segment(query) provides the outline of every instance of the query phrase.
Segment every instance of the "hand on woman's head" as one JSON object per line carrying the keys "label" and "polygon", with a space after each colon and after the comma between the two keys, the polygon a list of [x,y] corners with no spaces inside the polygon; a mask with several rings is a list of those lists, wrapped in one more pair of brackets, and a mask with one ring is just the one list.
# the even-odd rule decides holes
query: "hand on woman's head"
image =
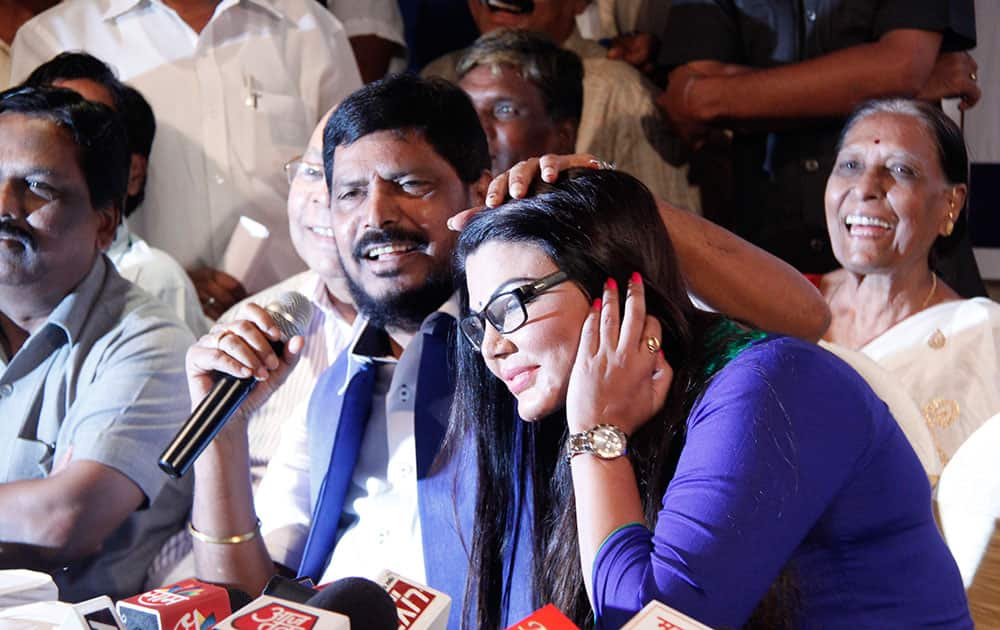
{"label": "hand on woman's head", "polygon": [[612,165],[589,154],[562,155],[548,154],[537,158],[533,158],[519,162],[508,170],[495,176],[488,188],[485,206],[470,208],[448,219],[448,227],[454,231],[461,231],[468,222],[478,213],[488,208],[497,207],[509,199],[518,199],[526,197],[533,183],[539,180],[549,183],[554,183],[561,172],[574,168],[610,168]]}

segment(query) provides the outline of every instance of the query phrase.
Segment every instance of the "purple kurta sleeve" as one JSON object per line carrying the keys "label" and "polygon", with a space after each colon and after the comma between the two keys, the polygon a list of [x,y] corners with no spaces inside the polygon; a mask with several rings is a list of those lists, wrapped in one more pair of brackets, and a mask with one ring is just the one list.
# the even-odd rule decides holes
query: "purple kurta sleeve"
{"label": "purple kurta sleeve", "polygon": [[851,399],[857,380],[839,378],[841,369],[814,350],[781,338],[752,347],[719,372],[689,414],[687,439],[674,477],[667,489],[654,531],[637,524],[618,529],[602,544],[594,563],[594,604],[600,628],[617,628],[651,600],[658,600],[716,628],[741,626],[850,475],[865,462],[875,437],[865,397]]}

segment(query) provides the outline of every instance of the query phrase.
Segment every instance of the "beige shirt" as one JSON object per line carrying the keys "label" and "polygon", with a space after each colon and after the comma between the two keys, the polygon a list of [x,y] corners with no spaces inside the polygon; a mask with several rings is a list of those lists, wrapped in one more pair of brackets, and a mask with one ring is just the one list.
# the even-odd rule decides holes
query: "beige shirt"
{"label": "beige shirt", "polygon": [[[637,177],[658,197],[680,207],[701,214],[700,192],[687,181],[688,166],[681,162],[680,140],[670,133],[654,101],[656,90],[636,69],[624,62],[606,59],[606,50],[595,42],[585,39],[575,30],[562,46],[581,56],[584,68],[584,101],[575,150],[579,153],[589,153],[614,163],[618,169]],[[457,51],[441,57],[427,65],[421,73],[425,76],[437,76],[457,82],[456,64],[464,51]]]}
{"label": "beige shirt", "polygon": [[598,0],[590,6],[599,14],[600,31],[600,37],[613,37],[637,31],[647,32],[660,35],[665,27],[667,15],[671,4],[669,0]]}
{"label": "beige shirt", "polygon": [[3,90],[10,86],[10,48],[8,44],[2,40],[0,40],[0,90]]}

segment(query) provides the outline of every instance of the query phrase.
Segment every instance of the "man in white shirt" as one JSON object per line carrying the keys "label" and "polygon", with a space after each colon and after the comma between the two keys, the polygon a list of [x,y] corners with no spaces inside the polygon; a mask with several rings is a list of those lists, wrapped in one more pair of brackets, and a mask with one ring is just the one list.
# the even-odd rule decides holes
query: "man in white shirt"
{"label": "man in white shirt", "polygon": [[[428,454],[422,450],[417,404],[427,383],[416,378],[427,341],[422,333],[441,311],[458,314],[452,299],[450,256],[456,236],[444,223],[455,212],[482,202],[490,176],[488,146],[474,109],[457,86],[402,75],[368,86],[351,96],[334,114],[327,127],[325,160],[332,198],[329,228],[318,232],[331,237],[359,312],[350,349],[334,365],[356,370],[368,364],[376,371],[367,428],[354,451],[358,464],[344,476],[343,524],[335,550],[325,555],[315,577],[323,582],[347,575],[374,575],[387,567],[419,581],[442,585],[424,563],[440,563],[440,556],[425,551],[426,542],[441,533],[435,524],[423,530],[424,506],[418,500]],[[246,415],[239,412],[196,463],[197,506],[192,515],[198,573],[204,579],[235,584],[253,593],[282,565],[294,571],[302,559],[318,489],[316,479],[325,477],[338,412],[324,408],[286,428],[282,443],[258,491],[256,513],[251,495]],[[268,368],[279,368],[279,358],[265,349],[271,326],[260,308],[250,305],[233,321],[201,339],[188,354],[188,373],[195,399],[201,399],[215,369],[238,372],[237,365],[251,364],[262,379],[246,403],[253,410],[281,385],[288,369],[269,375]],[[336,510],[315,522],[336,523],[342,511]],[[437,518],[450,519],[451,509],[443,505],[436,511]],[[289,351],[299,353],[303,343],[297,338],[288,343]],[[244,532],[237,544],[221,543],[235,532]],[[324,431],[311,424],[328,419],[332,424]]]}
{"label": "man in white shirt", "polygon": [[284,207],[287,188],[280,165],[299,152],[321,115],[360,85],[360,78],[343,27],[327,10],[312,0],[68,0],[23,25],[12,46],[12,78],[19,81],[40,63],[65,50],[79,49],[116,63],[120,79],[140,89],[153,106],[160,127],[152,151],[146,205],[134,226],[151,244],[168,252],[191,272],[207,314],[215,318],[245,294],[233,279],[217,270],[241,214],[264,224],[271,233],[262,256],[264,269],[255,277],[237,279],[252,293],[304,269],[290,243]]}
{"label": "man in white shirt", "polygon": [[327,0],[326,4],[328,8],[342,23],[354,52],[362,79],[366,83],[382,78],[390,71],[402,71],[405,67],[406,45],[403,20],[398,0]]}

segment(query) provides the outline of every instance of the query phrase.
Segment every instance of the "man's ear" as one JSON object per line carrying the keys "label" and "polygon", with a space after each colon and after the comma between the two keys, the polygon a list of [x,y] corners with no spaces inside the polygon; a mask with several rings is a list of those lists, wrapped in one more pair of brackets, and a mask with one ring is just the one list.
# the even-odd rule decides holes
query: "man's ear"
{"label": "man's ear", "polygon": [[470,200],[473,207],[481,206],[485,205],[485,200],[489,185],[493,179],[493,174],[487,170],[483,170],[479,179],[470,186]]}
{"label": "man's ear", "polygon": [[121,222],[122,210],[123,205],[120,201],[95,210],[98,214],[97,246],[100,251],[105,252],[109,249],[115,237],[118,226]]}
{"label": "man's ear", "polygon": [[551,152],[561,155],[568,155],[576,153],[576,144],[579,121],[575,119],[566,119],[556,123],[556,137],[559,145]]}
{"label": "man's ear", "polygon": [[133,153],[131,156],[130,167],[127,190],[128,196],[132,197],[138,195],[143,189],[147,175],[148,163],[148,159],[141,154]]}

